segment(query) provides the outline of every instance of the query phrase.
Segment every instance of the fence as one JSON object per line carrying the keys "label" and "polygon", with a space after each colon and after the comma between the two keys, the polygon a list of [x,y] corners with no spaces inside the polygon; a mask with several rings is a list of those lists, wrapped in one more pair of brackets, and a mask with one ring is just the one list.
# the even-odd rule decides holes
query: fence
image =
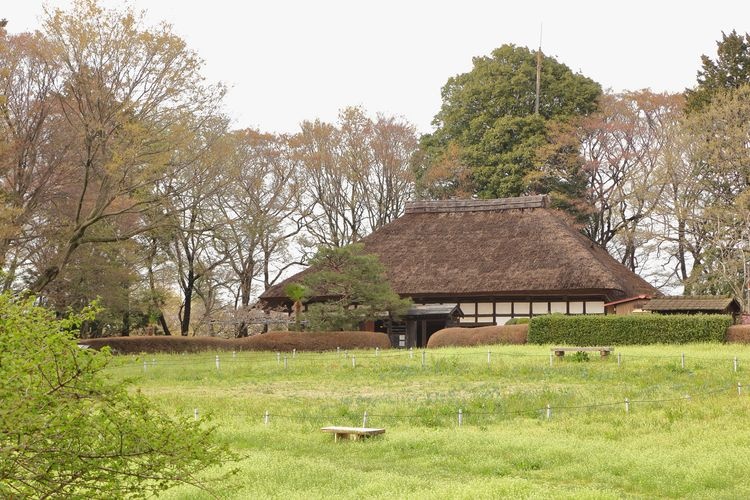
{"label": "fence", "polygon": [[[410,367],[417,371],[431,369],[434,373],[451,375],[454,371],[439,362],[446,359],[466,359],[473,363],[472,367],[492,367],[514,359],[522,359],[547,371],[564,366],[585,366],[572,360],[561,360],[549,353],[513,351],[507,352],[495,349],[454,352],[440,350],[354,351],[339,349],[335,352],[317,353],[291,351],[274,353],[250,351],[205,355],[181,355],[164,357],[158,361],[155,355],[144,359],[132,357],[130,361],[114,367],[137,369],[146,377],[157,367],[168,371],[176,366],[215,371],[218,375],[248,361],[280,374],[287,372],[293,373],[297,367],[315,367],[323,369],[359,370],[371,367]],[[718,396],[743,395],[743,382],[724,383],[710,388],[689,388],[677,396],[649,398],[635,397],[610,398],[604,402],[573,405],[553,404],[533,405],[523,408],[503,408],[487,411],[457,407],[452,410],[410,413],[398,413],[360,412],[358,416],[350,412],[331,414],[322,413],[312,414],[267,410],[254,418],[266,425],[272,425],[280,420],[325,423],[336,421],[353,425],[418,420],[446,423],[461,427],[465,425],[482,425],[504,419],[526,416],[546,420],[562,413],[606,410],[628,414],[646,405],[676,405]],[[649,362],[666,361],[685,370],[700,363],[711,363],[711,370],[720,370],[725,378],[730,374],[739,374],[750,360],[736,356],[725,357],[678,354],[651,355],[630,353],[624,351],[608,357],[604,362],[592,361],[596,365],[616,369],[634,361]],[[201,412],[196,408],[193,415],[197,420]]]}

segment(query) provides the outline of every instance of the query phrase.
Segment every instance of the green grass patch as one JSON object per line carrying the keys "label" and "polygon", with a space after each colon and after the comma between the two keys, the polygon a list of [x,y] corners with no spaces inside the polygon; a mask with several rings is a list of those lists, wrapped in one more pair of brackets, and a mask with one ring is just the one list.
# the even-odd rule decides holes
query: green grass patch
{"label": "green grass patch", "polygon": [[[107,373],[117,379],[131,379],[139,389],[174,414],[209,416],[219,435],[239,453],[241,473],[213,488],[220,498],[404,498],[456,498],[539,497],[576,498],[669,497],[737,498],[750,496],[750,479],[741,472],[750,460],[750,432],[746,425],[750,402],[747,394],[738,395],[737,382],[750,387],[750,347],[737,345],[695,344],[621,347],[605,360],[594,354],[587,363],[549,358],[549,346],[496,346],[488,347],[427,350],[422,364],[422,352],[392,351],[376,354],[372,351],[286,354],[287,360],[267,352],[221,353],[217,370],[215,354],[116,357]],[[385,435],[360,442],[336,443],[318,428],[329,425],[361,425],[366,410],[369,426],[386,427]],[[209,498],[188,486],[168,491],[164,498]],[[462,409],[462,427],[458,425],[458,409]],[[269,411],[269,425],[264,425],[264,412]],[[625,413],[625,397],[630,401],[629,413]]]}

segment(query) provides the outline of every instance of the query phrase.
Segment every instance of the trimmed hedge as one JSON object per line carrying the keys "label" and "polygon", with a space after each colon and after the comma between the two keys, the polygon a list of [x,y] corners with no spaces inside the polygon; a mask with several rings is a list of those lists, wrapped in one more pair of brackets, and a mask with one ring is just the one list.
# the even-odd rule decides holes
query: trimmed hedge
{"label": "trimmed hedge", "polygon": [[114,337],[90,339],[82,339],[78,343],[96,349],[106,346],[110,347],[113,353],[122,354],[131,354],[165,352],[170,353],[216,351],[224,350],[229,351],[290,351],[294,349],[298,351],[323,351],[334,350],[338,347],[345,349],[373,349],[377,347],[384,349],[390,348],[390,341],[387,335],[382,333],[355,331],[357,332],[274,332],[238,339],[228,339],[209,337],[149,336]]}
{"label": "trimmed hedge", "polygon": [[444,347],[486,345],[499,344],[525,344],[527,339],[528,325],[503,326],[491,326],[471,328],[453,327],[440,330],[431,335],[427,344],[427,348]]}
{"label": "trimmed hedge", "polygon": [[676,344],[695,342],[723,342],[728,328],[733,323],[730,315],[663,315],[646,313],[626,315],[583,315],[567,316],[558,314],[534,317],[530,324],[528,343],[545,344],[569,344],[579,346],[667,343]]}
{"label": "trimmed hedge", "polygon": [[735,325],[727,328],[726,338],[726,342],[731,343],[750,343],[750,325]]}

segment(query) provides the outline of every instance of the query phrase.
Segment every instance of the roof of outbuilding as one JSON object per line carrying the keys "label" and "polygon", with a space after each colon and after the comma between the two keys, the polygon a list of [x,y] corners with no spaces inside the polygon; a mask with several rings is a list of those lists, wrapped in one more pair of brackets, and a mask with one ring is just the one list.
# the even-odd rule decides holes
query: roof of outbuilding
{"label": "roof of outbuilding", "polygon": [[[549,208],[548,198],[543,196],[489,200],[456,200],[408,203],[404,215],[362,239],[366,252],[377,255],[385,268],[393,289],[402,296],[419,297],[476,297],[521,294],[533,295],[602,294],[609,300],[642,294],[659,295],[658,290],[614,259],[602,248],[584,236],[557,210]],[[272,302],[285,301],[284,287],[287,283],[301,280],[306,270],[265,291],[260,299]]]}
{"label": "roof of outbuilding", "polygon": [[734,299],[730,297],[714,296],[670,296],[672,297],[655,298],[644,305],[643,309],[651,311],[724,311],[732,309],[739,309],[739,303]]}

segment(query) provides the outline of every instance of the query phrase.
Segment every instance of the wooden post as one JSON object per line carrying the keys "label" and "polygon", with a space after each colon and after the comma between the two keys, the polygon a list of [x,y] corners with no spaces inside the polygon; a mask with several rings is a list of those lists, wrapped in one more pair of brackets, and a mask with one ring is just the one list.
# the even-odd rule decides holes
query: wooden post
{"label": "wooden post", "polygon": [[426,351],[424,349],[422,352],[422,360],[421,365],[422,363],[422,368],[426,367],[425,366]]}
{"label": "wooden post", "polygon": [[292,355],[293,360],[296,356],[296,348],[294,348],[292,354]]}
{"label": "wooden post", "polygon": [[685,355],[683,352],[681,355],[681,366],[684,370],[685,366]]}

